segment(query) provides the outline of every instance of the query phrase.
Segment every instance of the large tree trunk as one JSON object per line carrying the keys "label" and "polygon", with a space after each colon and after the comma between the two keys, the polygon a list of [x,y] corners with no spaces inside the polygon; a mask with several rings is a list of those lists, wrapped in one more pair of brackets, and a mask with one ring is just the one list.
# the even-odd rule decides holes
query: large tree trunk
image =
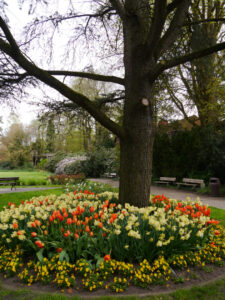
{"label": "large tree trunk", "polygon": [[154,133],[153,108],[153,92],[152,85],[140,75],[141,71],[139,68],[139,72],[129,76],[129,81],[126,88],[126,98],[124,112],[124,118],[125,138],[121,140],[120,145],[121,156],[120,159],[120,203],[124,203],[128,202],[133,205],[140,207],[148,206],[149,202],[152,167],[152,157]]}
{"label": "large tree trunk", "polygon": [[125,77],[125,97],[123,121],[123,125],[125,136],[120,142],[120,149],[121,153],[120,160],[120,192],[119,197],[122,204],[129,202],[131,204],[140,207],[144,207],[149,205],[150,190],[152,167],[152,159],[154,132],[153,109],[153,83],[150,82],[148,74],[150,67],[154,67],[154,60],[148,57],[148,50],[146,53],[145,38],[145,31],[142,30],[142,26],[135,15],[130,18],[127,18],[124,25],[124,55]]}

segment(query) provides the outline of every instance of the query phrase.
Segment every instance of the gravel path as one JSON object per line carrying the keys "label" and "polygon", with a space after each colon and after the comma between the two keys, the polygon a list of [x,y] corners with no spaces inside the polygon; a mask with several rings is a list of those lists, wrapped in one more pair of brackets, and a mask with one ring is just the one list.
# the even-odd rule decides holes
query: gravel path
{"label": "gravel path", "polygon": [[11,188],[8,188],[0,189],[0,194],[13,193],[21,192],[32,191],[48,190],[53,189],[57,189],[60,187],[30,187],[26,188],[18,188],[11,190]]}
{"label": "gravel path", "polygon": [[[171,188],[159,186],[151,186],[151,193],[156,195],[157,194],[163,194],[168,197],[171,198],[182,200],[186,200],[187,196],[188,197],[192,198],[190,199],[195,201],[198,196],[203,203],[203,204],[207,204],[218,208],[225,209],[225,197],[214,197],[206,195],[200,195],[194,192],[190,191],[173,189]],[[31,187],[33,188],[27,187],[29,188],[17,188],[12,190],[9,188],[0,189],[0,194],[9,193],[21,192],[32,191],[48,190],[53,189],[58,189],[58,187]],[[98,178],[96,179],[93,178],[88,180],[109,184],[115,187],[119,187],[119,180],[109,179]]]}
{"label": "gravel path", "polygon": [[[163,194],[168,197],[171,198],[182,200],[186,200],[187,197],[190,197],[191,200],[196,200],[197,197],[199,197],[203,204],[207,204],[211,206],[223,209],[225,209],[225,197],[214,197],[206,195],[200,195],[194,192],[185,190],[179,190],[166,187],[158,186],[151,186],[151,193],[156,195],[159,194]],[[118,180],[108,179],[89,179],[92,181],[100,182],[109,184],[115,187],[119,187],[119,183]]]}

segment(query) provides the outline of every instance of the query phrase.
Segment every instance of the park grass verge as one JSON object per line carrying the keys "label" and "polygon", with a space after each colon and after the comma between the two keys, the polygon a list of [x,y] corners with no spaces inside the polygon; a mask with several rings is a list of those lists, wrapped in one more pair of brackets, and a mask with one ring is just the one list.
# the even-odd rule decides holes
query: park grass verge
{"label": "park grass verge", "polygon": [[225,226],[225,210],[214,207],[210,207],[211,209],[211,218],[218,220],[219,220],[221,225]]}
{"label": "park grass verge", "polygon": [[1,211],[6,204],[7,206],[9,202],[14,203],[18,206],[21,202],[22,201],[28,200],[33,197],[46,196],[52,194],[54,194],[58,196],[62,194],[63,193],[63,189],[62,188],[58,188],[56,189],[45,190],[35,191],[20,192],[12,193],[8,193],[0,194],[0,209]]}
{"label": "park grass verge", "polygon": [[48,177],[52,174],[46,171],[41,171],[33,170],[35,171],[19,170],[0,170],[0,177],[19,177],[20,186],[21,185],[26,185],[24,186],[33,185],[48,185],[49,183],[47,177]]}

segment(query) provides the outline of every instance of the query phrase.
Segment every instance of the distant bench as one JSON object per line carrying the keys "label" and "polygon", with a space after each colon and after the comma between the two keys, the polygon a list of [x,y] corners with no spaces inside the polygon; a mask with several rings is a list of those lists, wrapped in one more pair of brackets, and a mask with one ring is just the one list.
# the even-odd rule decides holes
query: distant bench
{"label": "distant bench", "polygon": [[19,177],[9,177],[7,178],[0,178],[0,185],[4,186],[7,185],[11,185],[11,190],[12,190],[14,186],[14,189],[17,184],[18,186]]}
{"label": "distant bench", "polygon": [[193,188],[199,187],[204,188],[205,186],[204,180],[198,179],[183,178],[182,181],[183,182],[176,182],[176,184],[178,187],[183,186],[189,186]]}
{"label": "distant bench", "polygon": [[161,178],[157,181],[154,181],[155,184],[164,184],[168,186],[170,184],[174,184],[178,186],[178,189],[181,186],[188,186],[193,188],[199,187],[204,188],[205,186],[204,180],[198,179],[184,178],[183,177],[182,182],[176,182],[176,177],[159,177]]}
{"label": "distant bench", "polygon": [[167,186],[172,183],[172,184],[175,183],[176,179],[176,177],[160,177],[159,181],[155,181],[154,183],[159,184],[166,184]]}

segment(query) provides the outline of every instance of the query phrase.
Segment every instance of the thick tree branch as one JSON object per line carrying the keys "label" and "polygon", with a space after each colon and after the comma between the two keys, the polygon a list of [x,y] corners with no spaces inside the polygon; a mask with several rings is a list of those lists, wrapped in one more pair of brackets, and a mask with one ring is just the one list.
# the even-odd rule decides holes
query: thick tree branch
{"label": "thick tree branch", "polygon": [[99,107],[100,107],[105,104],[110,103],[114,103],[125,99],[125,96],[119,96],[121,97],[116,97],[112,98],[114,97],[97,98],[95,100],[96,105]]}
{"label": "thick tree branch", "polygon": [[225,49],[225,42],[223,42],[199,51],[194,52],[183,56],[178,57],[169,61],[165,62],[164,61],[158,64],[155,69],[150,76],[150,81],[154,80],[164,71],[171,68],[195,59],[197,59],[211,54]]}
{"label": "thick tree branch", "polygon": [[148,38],[148,45],[149,49],[151,48],[150,53],[151,51],[150,56],[154,50],[156,45],[157,45],[158,41],[160,38],[166,18],[166,5],[167,1],[165,0],[156,0],[154,6],[154,14],[151,26],[149,31]]}
{"label": "thick tree branch", "polygon": [[122,85],[124,85],[125,84],[124,79],[119,77],[113,76],[109,76],[97,74],[85,72],[64,71],[59,70],[44,70],[47,72],[51,75],[60,76],[65,76],[78,77],[85,78],[97,81],[108,82],[116,83]]}
{"label": "thick tree branch", "polygon": [[168,3],[167,10],[167,14],[171,13],[179,4],[181,1],[182,0],[174,0],[174,1],[169,4]]}
{"label": "thick tree branch", "polygon": [[166,50],[170,48],[170,47],[174,42],[177,38],[177,37],[180,32],[180,27],[182,26],[189,7],[190,5],[191,0],[182,0],[178,5],[176,11],[168,29],[160,40],[158,45],[155,50],[154,55],[156,59],[157,60]]}
{"label": "thick tree branch", "polygon": [[6,43],[3,39],[0,39],[0,50],[2,51],[13,59],[31,76],[33,76],[41,81],[59,92],[68,99],[75,103],[87,111],[101,124],[115,134],[121,138],[123,138],[124,134],[122,128],[118,124],[114,122],[110,119],[102,112],[98,108],[95,104],[90,101],[87,97],[81,94],[76,92],[54,77],[44,70],[38,67],[34,64],[29,61],[20,51],[16,53],[10,44]]}
{"label": "thick tree branch", "polygon": [[210,18],[212,19],[208,18],[210,19],[206,19],[190,22],[186,22],[182,25],[185,26],[189,26],[196,25],[204,23],[208,23],[219,22],[225,22],[225,18]]}
{"label": "thick tree branch", "polygon": [[109,0],[109,1],[113,7],[117,12],[121,19],[123,20],[125,15],[125,10],[123,4],[119,1],[121,0]]}
{"label": "thick tree branch", "polygon": [[7,25],[1,16],[0,17],[0,26],[4,33],[6,38],[7,38],[8,41],[12,48],[12,49],[15,53],[20,52],[20,50],[16,42]]}

